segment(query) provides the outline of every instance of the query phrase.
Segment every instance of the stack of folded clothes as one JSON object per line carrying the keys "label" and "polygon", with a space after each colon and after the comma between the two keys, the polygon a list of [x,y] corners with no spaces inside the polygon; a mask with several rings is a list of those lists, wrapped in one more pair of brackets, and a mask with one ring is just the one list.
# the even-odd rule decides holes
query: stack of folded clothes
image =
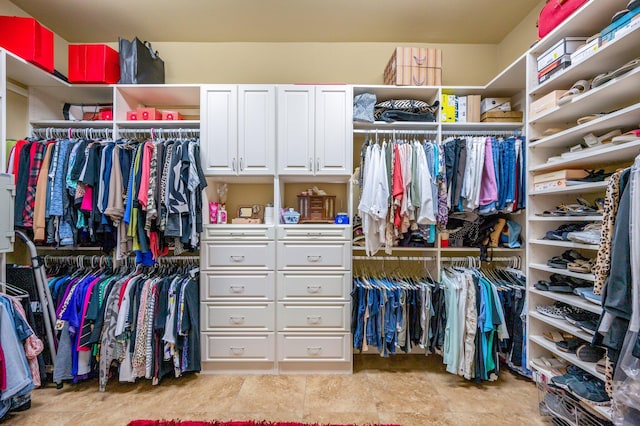
{"label": "stack of folded clothes", "polygon": [[435,101],[433,105],[421,100],[388,100],[375,104],[374,117],[376,121],[384,121],[388,122],[401,121],[428,122],[435,122],[437,113],[439,108],[439,101]]}

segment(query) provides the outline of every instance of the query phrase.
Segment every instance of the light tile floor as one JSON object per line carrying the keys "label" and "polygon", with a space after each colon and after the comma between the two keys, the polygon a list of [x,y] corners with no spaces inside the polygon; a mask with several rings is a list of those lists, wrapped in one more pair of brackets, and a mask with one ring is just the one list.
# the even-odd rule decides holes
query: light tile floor
{"label": "light tile floor", "polygon": [[11,415],[6,424],[17,425],[125,425],[132,419],[238,420],[255,419],[347,424],[387,423],[406,426],[443,425],[546,425],[537,410],[537,392],[533,383],[503,370],[498,382],[477,385],[445,372],[439,356],[425,357],[418,355],[399,355],[389,359],[383,359],[375,355],[356,356],[354,375],[287,375],[273,376],[251,375],[204,375],[165,380],[158,386],[153,386],[146,380],[133,384],[120,384],[116,380],[109,382],[106,393],[99,393],[96,381],[64,386],[61,391],[51,387],[33,391],[31,410]]}

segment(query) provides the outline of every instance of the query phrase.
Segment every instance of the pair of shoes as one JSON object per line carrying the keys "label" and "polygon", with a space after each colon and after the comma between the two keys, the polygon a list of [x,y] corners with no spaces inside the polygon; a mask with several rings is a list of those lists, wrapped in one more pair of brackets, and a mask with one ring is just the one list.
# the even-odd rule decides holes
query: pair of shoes
{"label": "pair of shoes", "polygon": [[591,273],[595,264],[595,258],[589,259],[577,259],[573,262],[567,264],[567,269],[572,272],[588,274]]}
{"label": "pair of shoes", "polygon": [[550,231],[546,231],[544,239],[548,240],[563,241],[568,241],[568,234],[572,232],[579,232],[583,230],[586,225],[578,223],[569,223],[560,225],[557,229]]}
{"label": "pair of shoes", "polygon": [[586,287],[582,288],[574,288],[573,293],[596,305],[602,305],[602,295],[595,295],[593,287]]}
{"label": "pair of shoes", "polygon": [[597,329],[598,325],[598,321],[593,319],[589,319],[587,320],[579,321],[574,324],[589,334],[593,336],[595,336]]}
{"label": "pair of shoes", "polygon": [[565,319],[565,315],[573,308],[565,303],[557,302],[553,305],[538,305],[536,308],[537,311],[543,315],[553,318],[560,319]]}
{"label": "pair of shoes", "polygon": [[599,315],[585,310],[577,307],[572,307],[571,309],[566,311],[564,319],[571,324],[575,326],[578,322],[591,320],[598,321],[599,319]]}
{"label": "pair of shoes", "polygon": [[583,262],[589,260],[578,252],[574,250],[567,250],[559,256],[555,256],[547,261],[547,265],[553,268],[562,269],[567,269],[569,264],[577,265],[578,260]]}
{"label": "pair of shoes", "polygon": [[575,353],[577,350],[582,344],[582,340],[579,339],[574,337],[574,338],[569,339],[558,342],[556,342],[556,347],[560,350],[564,352],[571,353]]}
{"label": "pair of shoes", "polygon": [[577,243],[597,245],[600,244],[601,238],[602,223],[591,223],[584,226],[583,230],[577,231],[572,231],[567,233],[566,236],[567,240],[572,241]]}
{"label": "pair of shoes", "polygon": [[573,382],[577,382],[583,380],[595,379],[596,378],[574,365],[569,365],[566,367],[567,373],[561,376],[556,376],[551,378],[551,383],[555,386],[562,389],[568,390],[569,383]]}
{"label": "pair of shoes", "polygon": [[573,405],[566,400],[562,395],[551,393],[547,393],[544,398],[544,403],[550,412],[555,415],[567,420],[573,420],[577,418],[580,414]]}
{"label": "pair of shoes", "polygon": [[[615,70],[597,75],[592,81],[591,86],[593,88],[601,86],[607,83],[616,78],[620,77],[634,69],[640,66],[640,58],[635,58]],[[627,9],[624,14],[628,13]]]}
{"label": "pair of shoes", "polygon": [[586,362],[592,362],[594,363],[598,361],[603,358],[606,352],[603,348],[595,346],[588,344],[584,344],[579,347],[576,352],[576,355],[579,360]]}
{"label": "pair of shoes", "polygon": [[610,403],[610,398],[606,391],[605,384],[603,381],[596,378],[594,378],[587,380],[580,380],[572,381],[567,384],[568,389],[575,394],[577,398],[588,403],[600,406],[609,405]]}

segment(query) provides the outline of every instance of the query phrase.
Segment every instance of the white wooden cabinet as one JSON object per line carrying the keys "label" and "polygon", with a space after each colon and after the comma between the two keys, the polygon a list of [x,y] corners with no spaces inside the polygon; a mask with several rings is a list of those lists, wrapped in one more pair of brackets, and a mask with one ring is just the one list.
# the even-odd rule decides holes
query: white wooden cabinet
{"label": "white wooden cabinet", "polygon": [[201,102],[204,119],[202,123],[201,147],[205,174],[212,175],[272,175],[275,171],[275,87],[267,85],[203,85]]}
{"label": "white wooden cabinet", "polygon": [[352,171],[352,124],[350,111],[352,107],[352,86],[323,86],[285,85],[277,87],[278,123],[278,173],[284,175],[349,175]]}

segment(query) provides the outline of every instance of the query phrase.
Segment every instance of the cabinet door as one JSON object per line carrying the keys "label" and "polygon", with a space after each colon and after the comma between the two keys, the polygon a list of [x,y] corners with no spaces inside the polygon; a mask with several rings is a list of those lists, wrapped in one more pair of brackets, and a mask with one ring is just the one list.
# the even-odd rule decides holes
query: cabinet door
{"label": "cabinet door", "polygon": [[350,175],[352,171],[352,143],[353,139],[352,130],[352,88],[348,86],[317,86],[316,90],[315,157],[315,174],[322,175]]}
{"label": "cabinet door", "polygon": [[239,174],[244,175],[266,174],[271,175],[275,173],[275,87],[262,85],[241,85],[238,89],[238,120],[239,124],[238,133],[238,156]]}
{"label": "cabinet door", "polygon": [[278,170],[280,174],[313,174],[314,150],[314,86],[278,86],[277,90],[278,114]]}
{"label": "cabinet door", "polygon": [[211,175],[237,175],[238,162],[237,133],[237,87],[233,85],[212,85],[203,87],[202,104],[204,118],[202,122],[201,148],[204,173]]}
{"label": "cabinet door", "polygon": [[[15,188],[13,175],[5,174],[0,174],[0,205],[4,206],[0,210],[0,253],[13,252],[14,232],[14,208]],[[0,264],[4,269],[4,261]]]}

